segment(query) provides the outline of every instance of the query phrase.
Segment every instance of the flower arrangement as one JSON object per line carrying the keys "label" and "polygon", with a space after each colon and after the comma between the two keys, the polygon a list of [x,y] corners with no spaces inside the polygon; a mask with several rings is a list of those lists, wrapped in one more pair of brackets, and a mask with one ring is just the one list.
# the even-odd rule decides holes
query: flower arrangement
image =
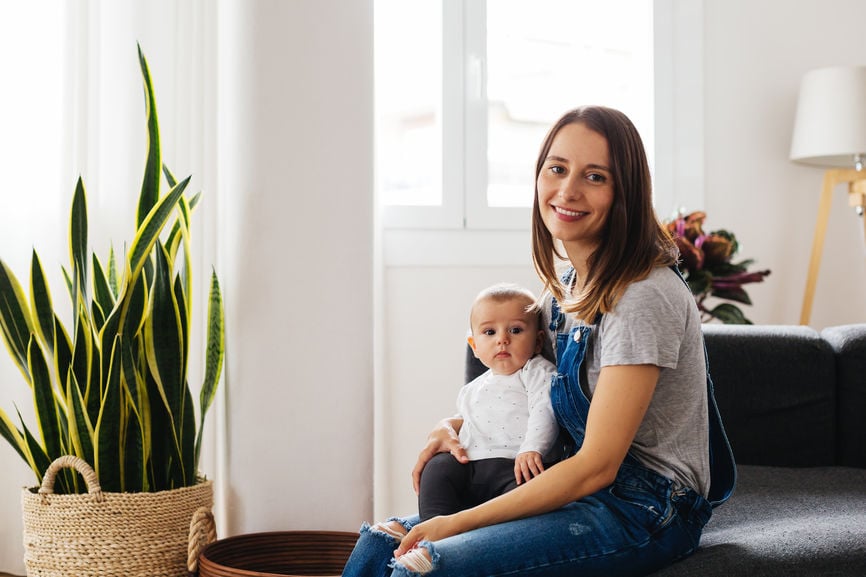
{"label": "flower arrangement", "polygon": [[706,212],[696,211],[686,215],[680,214],[673,220],[665,224],[672,235],[681,253],[681,258],[678,264],[694,296],[704,322],[716,319],[727,324],[752,324],[739,307],[731,303],[722,303],[711,309],[706,306],[706,298],[713,297],[749,305],[753,304],[742,285],[763,281],[771,270],[765,270],[749,272],[747,268],[755,262],[749,259],[736,263],[730,262],[740,249],[735,235],[728,230],[717,230],[706,234],[703,229]]}

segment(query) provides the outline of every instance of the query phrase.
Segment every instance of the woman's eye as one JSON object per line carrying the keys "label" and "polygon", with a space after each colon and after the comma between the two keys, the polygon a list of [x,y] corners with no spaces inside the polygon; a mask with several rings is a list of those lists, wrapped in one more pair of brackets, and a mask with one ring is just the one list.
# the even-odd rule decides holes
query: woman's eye
{"label": "woman's eye", "polygon": [[597,173],[592,173],[587,176],[587,177],[590,181],[599,183],[603,183],[607,181],[607,179],[604,175]]}
{"label": "woman's eye", "polygon": [[565,171],[563,167],[559,166],[552,166],[548,169],[555,174],[563,174]]}

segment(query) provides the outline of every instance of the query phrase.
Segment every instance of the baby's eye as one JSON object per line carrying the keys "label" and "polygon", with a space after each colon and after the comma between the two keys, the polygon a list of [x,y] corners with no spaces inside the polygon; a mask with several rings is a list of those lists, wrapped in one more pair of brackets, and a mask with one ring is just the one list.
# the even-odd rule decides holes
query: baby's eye
{"label": "baby's eye", "polygon": [[484,335],[489,336],[494,336],[495,334],[495,330],[491,329],[485,329],[483,332]]}
{"label": "baby's eye", "polygon": [[514,335],[519,334],[523,332],[523,329],[520,327],[513,327],[509,329],[509,333]]}

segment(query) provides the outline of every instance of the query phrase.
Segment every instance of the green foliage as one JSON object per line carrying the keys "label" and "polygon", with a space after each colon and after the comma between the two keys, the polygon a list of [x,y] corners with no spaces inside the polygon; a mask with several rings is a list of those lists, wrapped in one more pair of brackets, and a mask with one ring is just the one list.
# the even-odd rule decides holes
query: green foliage
{"label": "green foliage", "polygon": [[[139,62],[144,83],[148,136],[148,152],[136,218],[137,229],[119,272],[112,249],[105,268],[95,253],[88,256],[88,228],[86,190],[80,177],[76,185],[70,215],[70,271],[63,270],[74,320],[69,331],[59,320],[38,254],[32,253],[29,298],[8,265],[0,259],[0,328],[6,346],[32,392],[37,431],[31,433],[18,411],[14,420],[0,407],[0,433],[41,480],[50,462],[63,455],[77,455],[94,467],[104,491],[158,491],[196,484],[204,420],[213,401],[223,365],[224,349],[224,318],[220,288],[215,272],[210,276],[204,380],[199,398],[198,422],[188,379],[191,315],[190,215],[200,196],[184,197],[190,178],[178,182],[166,167],[162,167],[169,190],[161,195],[161,156],[155,100],[147,63],[139,47]],[[72,474],[64,474],[55,490],[61,493],[87,490]]]}

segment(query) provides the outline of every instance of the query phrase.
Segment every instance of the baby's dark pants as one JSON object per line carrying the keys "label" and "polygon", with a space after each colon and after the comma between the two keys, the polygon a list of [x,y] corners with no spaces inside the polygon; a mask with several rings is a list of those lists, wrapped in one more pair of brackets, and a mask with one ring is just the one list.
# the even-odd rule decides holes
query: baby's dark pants
{"label": "baby's dark pants", "polygon": [[428,462],[422,472],[419,494],[419,514],[422,521],[438,515],[451,514],[477,505],[504,493],[516,487],[513,459],[503,458],[480,459],[463,465],[449,453],[439,453]]}

